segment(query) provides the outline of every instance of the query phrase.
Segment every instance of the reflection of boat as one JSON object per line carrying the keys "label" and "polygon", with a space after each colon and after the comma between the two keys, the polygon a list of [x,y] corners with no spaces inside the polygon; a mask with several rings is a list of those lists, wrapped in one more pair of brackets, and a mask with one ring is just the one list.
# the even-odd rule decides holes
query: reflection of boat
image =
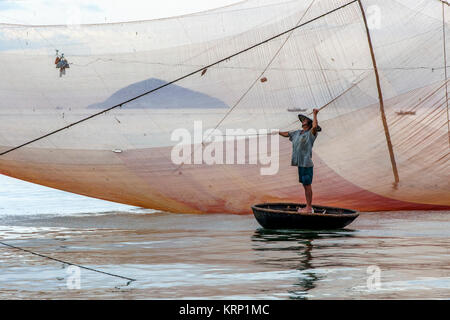
{"label": "reflection of boat", "polygon": [[[321,241],[332,244],[339,242],[339,238],[353,238],[354,231],[349,229],[341,230],[313,231],[315,230],[273,230],[260,228],[255,231],[252,237],[252,247],[259,259],[257,260],[259,264],[274,267],[280,270],[290,270],[295,269],[301,272],[288,291],[291,299],[307,299],[310,291],[316,288],[317,282],[328,276],[316,268],[324,265],[321,258],[330,256],[329,246],[319,244]],[[333,267],[338,267],[338,262],[333,260]],[[339,246],[335,249],[339,252]],[[315,244],[316,239],[320,240]]]}
{"label": "reflection of boat", "polygon": [[[285,111],[290,106],[301,109],[326,106],[326,111],[319,113],[319,122],[323,130],[314,145],[314,201],[329,206],[354,208],[359,211],[438,209],[450,209],[448,105],[448,82],[444,60],[450,61],[450,49],[444,54],[445,43],[450,43],[450,31],[443,38],[443,27],[449,27],[450,8],[437,1],[422,0],[300,1],[270,0],[247,0],[228,7],[173,18],[134,22],[87,25],[73,28],[62,25],[52,26],[0,25],[0,65],[4,66],[0,83],[0,153],[30,142],[24,146],[0,157],[0,173],[54,188],[116,202],[174,212],[251,213],[250,206],[254,203],[299,201],[300,188],[295,168],[290,166],[291,143],[284,138],[275,152],[279,169],[275,175],[261,176],[262,164],[211,165],[207,164],[177,165],[171,161],[173,146],[179,142],[171,140],[171,135],[177,128],[193,132],[194,122],[201,121],[204,129],[272,129],[293,130],[298,128],[297,114]],[[52,66],[55,46],[70,55],[70,72],[60,79]],[[388,14],[377,28],[369,28],[371,46],[362,14],[373,6]],[[110,106],[136,97],[165,84],[172,84],[106,112]],[[416,112],[416,116],[396,116],[398,110]],[[192,141],[196,148],[204,141]]]}
{"label": "reflection of boat", "polygon": [[348,225],[356,219],[360,215],[355,211],[347,209],[321,206],[313,206],[314,213],[310,214],[297,213],[297,209],[301,207],[305,207],[305,204],[274,203],[272,204],[260,204],[252,206],[253,213],[256,219],[264,228],[271,229],[314,229],[318,230],[335,229],[339,229]]}

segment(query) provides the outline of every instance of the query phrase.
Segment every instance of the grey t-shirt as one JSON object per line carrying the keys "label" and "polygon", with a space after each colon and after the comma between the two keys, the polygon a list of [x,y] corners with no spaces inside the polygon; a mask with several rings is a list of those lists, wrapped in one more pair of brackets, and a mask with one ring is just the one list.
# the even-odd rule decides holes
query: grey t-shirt
{"label": "grey t-shirt", "polygon": [[289,132],[289,138],[293,145],[293,148],[291,164],[292,166],[305,167],[313,167],[312,156],[312,148],[317,135],[315,137],[310,130],[306,131],[300,130],[296,130],[298,131],[293,131]]}

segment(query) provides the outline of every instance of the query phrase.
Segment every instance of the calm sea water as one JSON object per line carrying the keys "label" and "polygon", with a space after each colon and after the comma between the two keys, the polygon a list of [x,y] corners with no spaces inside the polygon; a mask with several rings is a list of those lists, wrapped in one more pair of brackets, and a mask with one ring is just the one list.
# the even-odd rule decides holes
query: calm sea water
{"label": "calm sea water", "polygon": [[252,216],[171,214],[117,204],[74,195],[0,176],[0,236],[3,242],[72,263],[135,279],[132,283],[127,280],[83,269],[78,276],[68,265],[0,245],[0,298],[10,299],[215,299],[450,299],[450,212],[434,211],[364,213],[346,229],[338,231],[270,231],[262,229]]}

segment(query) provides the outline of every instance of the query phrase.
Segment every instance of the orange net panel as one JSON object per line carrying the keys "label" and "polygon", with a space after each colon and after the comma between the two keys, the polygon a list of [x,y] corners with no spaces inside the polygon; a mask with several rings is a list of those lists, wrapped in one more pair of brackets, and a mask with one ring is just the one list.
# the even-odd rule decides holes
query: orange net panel
{"label": "orange net panel", "polygon": [[[314,147],[315,175],[313,185],[315,203],[371,210],[450,208],[448,93],[449,30],[450,8],[440,1],[374,0],[351,1],[309,0],[249,0],[235,5],[190,15],[149,21],[79,26],[46,26],[0,25],[0,64],[2,69],[0,87],[0,152],[4,152],[61,128],[65,129],[0,156],[0,173],[72,192],[129,204],[178,212],[215,212],[248,213],[252,203],[267,201],[298,201],[302,199],[295,168],[290,167],[290,141],[280,140],[278,173],[274,175],[260,175],[261,164],[195,164],[175,165],[171,158],[172,147],[177,143],[170,138],[174,130],[184,128],[193,134],[195,121],[201,121],[203,129],[215,128],[225,133],[226,129],[295,129],[298,110],[309,115],[313,108],[322,108],[318,118],[322,129]],[[55,48],[64,53],[70,65],[62,78],[55,66]],[[104,113],[102,111],[162,86],[159,90]],[[94,114],[98,115],[75,125],[69,126]],[[380,108],[380,90],[384,107]],[[378,82],[374,68],[374,61],[377,67]]]}

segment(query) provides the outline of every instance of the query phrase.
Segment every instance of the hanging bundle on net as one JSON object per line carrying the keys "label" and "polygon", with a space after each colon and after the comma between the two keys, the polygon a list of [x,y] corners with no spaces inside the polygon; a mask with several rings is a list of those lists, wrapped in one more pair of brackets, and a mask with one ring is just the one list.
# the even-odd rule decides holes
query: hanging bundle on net
{"label": "hanging bundle on net", "polygon": [[64,56],[64,54],[63,52],[60,56],[57,49],[56,51],[56,57],[55,62],[56,68],[60,69],[60,77],[62,77],[62,75],[65,75],[65,69],[70,68],[70,66],[67,60]]}

